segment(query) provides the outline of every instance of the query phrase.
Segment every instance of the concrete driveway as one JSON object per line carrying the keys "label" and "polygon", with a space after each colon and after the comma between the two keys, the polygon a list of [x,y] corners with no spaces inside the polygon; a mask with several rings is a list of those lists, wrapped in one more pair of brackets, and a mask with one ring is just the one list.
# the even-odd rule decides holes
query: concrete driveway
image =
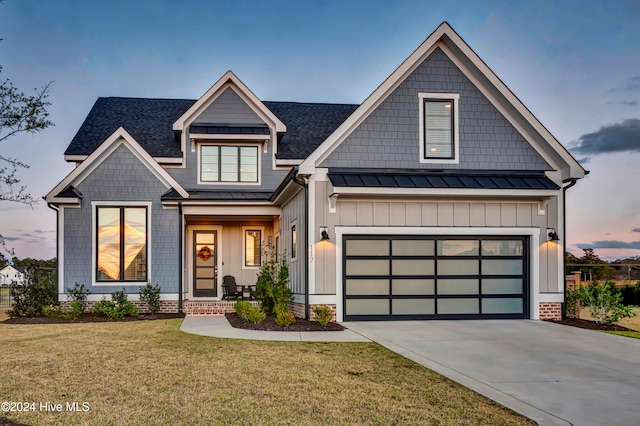
{"label": "concrete driveway", "polygon": [[555,424],[592,425],[640,425],[640,340],[538,321],[520,320],[484,320],[480,321],[408,321],[386,322],[345,322],[346,327],[400,354],[448,377],[534,420],[542,425]]}

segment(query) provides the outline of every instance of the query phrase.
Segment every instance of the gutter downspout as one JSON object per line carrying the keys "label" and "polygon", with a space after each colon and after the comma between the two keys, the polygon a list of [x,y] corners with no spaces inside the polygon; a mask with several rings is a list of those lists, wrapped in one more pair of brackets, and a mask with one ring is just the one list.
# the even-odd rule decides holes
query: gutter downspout
{"label": "gutter downspout", "polygon": [[309,260],[308,227],[309,214],[308,185],[304,180],[297,180],[297,171],[292,177],[293,182],[303,187],[304,191],[305,222],[305,229],[303,233],[304,237],[305,257],[304,267],[305,285],[305,319],[309,320],[309,269],[308,264]]}
{"label": "gutter downspout", "polygon": [[179,236],[179,245],[178,243],[179,251],[179,261],[178,294],[178,312],[181,313],[183,312],[183,260],[182,262],[184,252],[183,245],[183,216],[182,201],[178,200]]}
{"label": "gutter downspout", "polygon": [[[566,191],[577,183],[577,179],[573,179],[569,184],[563,187],[563,234],[562,238],[563,244],[563,252],[562,254],[563,258],[562,265],[562,269],[564,280],[564,293],[566,296],[566,245],[567,241],[566,238],[567,234],[566,229],[566,209],[567,205],[566,198]],[[562,303],[562,319],[566,319],[566,303]]]}
{"label": "gutter downspout", "polygon": [[59,233],[59,208],[50,203],[46,203],[48,207],[56,212],[56,277],[58,292],[60,291],[60,283],[59,262],[59,237],[58,239]]}

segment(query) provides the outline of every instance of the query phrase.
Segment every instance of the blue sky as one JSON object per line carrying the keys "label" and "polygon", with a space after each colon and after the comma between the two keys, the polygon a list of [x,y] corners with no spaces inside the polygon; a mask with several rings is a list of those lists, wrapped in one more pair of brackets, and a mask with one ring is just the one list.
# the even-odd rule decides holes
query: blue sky
{"label": "blue sky", "polygon": [[[583,247],[594,247],[602,257],[613,258],[640,255],[640,28],[640,0],[618,1],[267,1],[237,1],[162,0],[158,1],[6,0],[0,4],[0,59],[2,75],[26,92],[52,81],[50,113],[55,126],[38,134],[14,137],[0,144],[0,153],[30,163],[31,169],[19,171],[19,176],[34,196],[43,196],[74,167],[63,160],[63,152],[98,96],[117,96],[197,99],[229,68],[261,99],[279,101],[360,103],[443,21],[447,21],[540,120],[592,173],[568,192],[568,248],[579,255]],[[21,257],[49,258],[55,256],[55,213],[42,202],[34,208],[0,201],[0,232]]]}

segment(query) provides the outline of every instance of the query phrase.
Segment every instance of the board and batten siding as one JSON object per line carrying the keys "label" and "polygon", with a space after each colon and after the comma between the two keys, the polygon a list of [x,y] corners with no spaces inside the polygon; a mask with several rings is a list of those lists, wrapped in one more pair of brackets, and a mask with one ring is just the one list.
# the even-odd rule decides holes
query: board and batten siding
{"label": "board and batten siding", "polygon": [[558,273],[561,266],[558,262],[558,251],[560,246],[554,243],[547,243],[546,230],[548,226],[558,229],[557,202],[555,198],[549,201],[545,215],[538,215],[538,202],[512,201],[452,201],[448,200],[434,201],[395,200],[391,201],[338,199],[336,213],[329,213],[327,204],[323,202],[322,197],[326,200],[326,191],[319,185],[316,192],[316,219],[326,224],[332,237],[331,243],[316,244],[314,252],[315,272],[315,294],[335,294],[335,269],[336,265],[335,242],[335,226],[390,227],[399,226],[398,235],[402,234],[401,227],[496,227],[535,227],[540,229],[539,263],[540,293],[558,293]]}
{"label": "board and batten siding", "polygon": [[[308,259],[305,259],[304,234],[304,230],[306,226],[304,198],[304,190],[301,190],[286,203],[282,207],[279,223],[280,229],[279,239],[280,251],[279,255],[284,257],[288,263],[290,275],[290,286],[294,294],[304,294],[305,290],[304,285],[306,280],[304,264]],[[292,251],[291,226],[296,221],[297,237],[297,255],[295,260],[291,257]]]}

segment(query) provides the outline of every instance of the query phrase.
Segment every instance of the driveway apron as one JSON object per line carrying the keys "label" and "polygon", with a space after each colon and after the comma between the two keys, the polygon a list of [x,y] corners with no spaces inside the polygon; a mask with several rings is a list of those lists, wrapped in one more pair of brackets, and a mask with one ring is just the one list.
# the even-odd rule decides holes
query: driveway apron
{"label": "driveway apron", "polygon": [[484,320],[480,321],[406,321],[384,322],[343,322],[346,327],[372,340],[524,415],[542,425],[555,424],[592,425],[640,425],[640,340],[545,322],[525,320]]}

